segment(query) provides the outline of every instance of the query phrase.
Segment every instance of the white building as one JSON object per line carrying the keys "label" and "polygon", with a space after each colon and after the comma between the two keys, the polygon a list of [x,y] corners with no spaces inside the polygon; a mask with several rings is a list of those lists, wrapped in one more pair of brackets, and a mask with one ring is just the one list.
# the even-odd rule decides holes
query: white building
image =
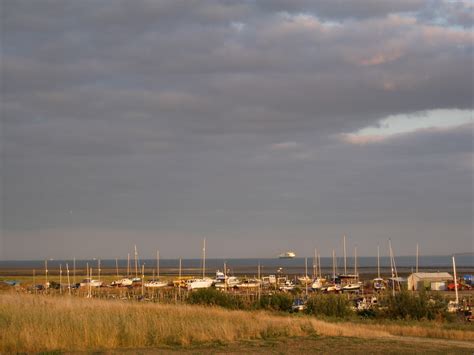
{"label": "white building", "polygon": [[408,290],[418,291],[423,290],[445,290],[448,282],[453,280],[453,277],[449,273],[445,272],[435,272],[431,273],[421,272],[411,274],[408,278]]}

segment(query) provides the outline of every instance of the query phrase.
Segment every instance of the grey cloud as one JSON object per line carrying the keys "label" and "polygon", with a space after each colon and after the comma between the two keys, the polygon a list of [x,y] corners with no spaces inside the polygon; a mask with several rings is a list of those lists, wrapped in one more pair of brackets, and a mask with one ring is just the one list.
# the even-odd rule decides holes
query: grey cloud
{"label": "grey cloud", "polygon": [[[466,7],[455,7],[440,24],[434,21],[441,14],[428,11],[432,3],[419,1],[367,2],[319,1],[232,2],[220,1],[146,1],[140,2],[4,1],[2,28],[2,146],[3,228],[11,255],[21,255],[13,236],[26,232],[76,233],[80,229],[137,232],[150,244],[150,235],[174,235],[194,239],[205,233],[232,243],[235,238],[259,239],[261,250],[273,235],[276,243],[284,243],[288,233],[305,244],[316,229],[329,236],[339,233],[338,229],[352,229],[369,246],[369,238],[362,235],[373,227],[372,234],[403,227],[409,235],[417,228],[446,230],[448,225],[456,225],[459,246],[466,246],[471,228],[470,208],[472,171],[458,163],[472,153],[470,129],[419,132],[394,138],[378,145],[352,146],[330,138],[374,124],[386,116],[439,108],[472,110],[472,35],[468,29],[449,25],[470,14]],[[106,232],[102,244],[111,242],[113,233]],[[441,242],[433,251],[445,250]]]}

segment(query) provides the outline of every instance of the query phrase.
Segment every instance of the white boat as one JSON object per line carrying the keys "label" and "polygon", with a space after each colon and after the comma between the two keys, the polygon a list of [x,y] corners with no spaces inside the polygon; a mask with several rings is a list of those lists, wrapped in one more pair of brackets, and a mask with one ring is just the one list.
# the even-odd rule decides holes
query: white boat
{"label": "white boat", "polygon": [[263,277],[262,280],[262,284],[265,286],[275,285],[277,282],[276,276],[274,275],[268,275],[270,276]]}
{"label": "white boat", "polygon": [[125,278],[120,280],[114,281],[110,284],[113,286],[120,286],[125,287],[130,286],[134,283],[133,282],[132,280],[128,278]]}
{"label": "white boat", "polygon": [[85,278],[80,284],[81,287],[87,287],[85,286],[96,287],[101,287],[103,284],[103,282],[98,280],[94,280],[89,278]]}
{"label": "white boat", "polygon": [[298,277],[298,282],[304,285],[309,284],[313,281],[312,280],[309,276],[301,276],[303,277]]}
{"label": "white boat", "polygon": [[342,289],[341,285],[337,284],[331,284],[330,286],[329,284],[325,290],[327,292],[340,292]]}
{"label": "white boat", "polygon": [[144,283],[144,286],[150,288],[157,288],[166,287],[168,284],[168,282],[164,281],[155,280]]}
{"label": "white boat", "polygon": [[326,280],[322,278],[318,278],[312,283],[311,288],[314,290],[321,290],[323,287]]}
{"label": "white boat", "polygon": [[348,284],[343,286],[342,289],[344,291],[359,291],[361,286],[359,283],[350,283]]}
{"label": "white boat", "polygon": [[216,282],[222,282],[226,280],[226,276],[223,271],[222,273],[221,271],[217,270],[216,273]]}
{"label": "white boat", "polygon": [[291,259],[296,257],[296,254],[292,251],[287,251],[279,255],[279,258],[282,259]]}
{"label": "white boat", "polygon": [[240,289],[257,288],[260,286],[260,281],[255,279],[248,279],[250,280],[245,280],[234,286]]}
{"label": "white boat", "polygon": [[218,288],[226,288],[224,287],[231,288],[236,287],[237,285],[241,283],[241,282],[237,277],[233,276],[228,276],[230,277],[227,277],[226,281],[222,281],[215,284],[215,287]]}
{"label": "white boat", "polygon": [[293,290],[296,286],[292,281],[288,280],[278,288],[280,289],[278,290],[285,291],[289,291]]}
{"label": "white boat", "polygon": [[373,281],[373,286],[374,290],[378,291],[380,290],[384,290],[386,288],[385,285],[385,281],[381,278],[375,278]]}
{"label": "white boat", "polygon": [[202,279],[191,279],[186,282],[188,290],[198,289],[203,288],[207,288],[211,287],[214,282],[215,281],[209,278],[204,278]]}

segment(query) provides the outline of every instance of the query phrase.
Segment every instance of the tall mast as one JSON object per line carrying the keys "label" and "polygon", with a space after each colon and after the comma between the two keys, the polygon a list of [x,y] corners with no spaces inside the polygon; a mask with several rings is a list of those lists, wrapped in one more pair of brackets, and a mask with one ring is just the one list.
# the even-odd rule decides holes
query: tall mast
{"label": "tall mast", "polygon": [[356,277],[357,278],[358,278],[357,269],[357,246],[355,246],[354,249],[354,273]]}
{"label": "tall mast", "polygon": [[344,251],[343,249],[344,255],[344,275],[347,275],[347,271],[346,256],[346,237],[344,234],[343,241],[343,247]]}
{"label": "tall mast", "polygon": [[134,249],[134,255],[135,261],[134,259],[135,265],[135,276],[137,279],[138,275],[138,257],[137,248],[135,244]]}
{"label": "tall mast", "polygon": [[205,271],[206,263],[205,265],[206,259],[206,238],[203,239],[203,243],[202,258],[203,256],[202,270],[203,278],[205,278]]}
{"label": "tall mast", "polygon": [[159,261],[160,257],[159,250],[157,250],[157,260],[156,265],[157,273],[157,277],[159,280],[159,276],[160,270]]}
{"label": "tall mast", "polygon": [[130,253],[128,253],[127,256],[127,277],[130,277]]}
{"label": "tall mast", "polygon": [[59,289],[61,295],[62,293],[62,264],[60,264],[59,267]]}
{"label": "tall mast", "polygon": [[70,272],[69,268],[68,263],[66,263],[67,277],[68,283],[68,287],[69,295],[71,295],[71,289],[70,276]]}
{"label": "tall mast", "polygon": [[48,264],[46,259],[45,262],[45,286],[48,287]]}
{"label": "tall mast", "polygon": [[333,261],[332,259],[333,273],[333,280],[335,281],[336,270],[335,259],[335,252],[333,248],[332,253],[332,257]]}
{"label": "tall mast", "polygon": [[98,279],[100,283],[101,266],[101,262],[99,258],[98,261]]}
{"label": "tall mast", "polygon": [[314,280],[317,276],[317,250],[315,247],[314,251],[313,264],[313,278]]}
{"label": "tall mast", "polygon": [[391,267],[392,285],[392,295],[395,296],[395,287],[394,272],[393,257],[391,243],[391,239],[389,239],[389,249],[390,263]]}
{"label": "tall mast", "polygon": [[455,258],[453,254],[452,259],[453,264],[454,282],[455,288],[456,306],[460,305],[459,304],[458,288],[457,277],[456,269]]}
{"label": "tall mast", "polygon": [[74,256],[73,261],[73,283],[75,286],[76,282],[76,259]]}
{"label": "tall mast", "polygon": [[418,273],[419,263],[419,245],[417,242],[416,247],[416,273]]}
{"label": "tall mast", "polygon": [[145,277],[145,273],[144,266],[145,268],[145,264],[144,262],[141,266],[142,272],[141,287],[141,291],[143,297],[144,294],[144,289]]}
{"label": "tall mast", "polygon": [[[224,266],[223,264],[224,270],[224,288],[226,292],[227,290],[227,282],[228,284],[227,275],[227,266],[225,260],[224,262]],[[260,279],[260,262],[258,265],[258,269],[259,277]]]}
{"label": "tall mast", "polygon": [[318,265],[319,273],[319,277],[322,278],[321,262],[320,254],[318,254]]}
{"label": "tall mast", "polygon": [[179,278],[178,294],[179,296],[181,301],[181,286],[182,288],[181,284],[182,270],[182,259],[180,256],[179,261]]}
{"label": "tall mast", "polygon": [[378,244],[377,246],[377,263],[378,277],[380,280],[380,249]]}
{"label": "tall mast", "polygon": [[307,257],[305,257],[305,293],[306,297],[308,293],[308,270]]}
{"label": "tall mast", "polygon": [[116,263],[116,271],[117,279],[119,277],[118,266],[118,258],[115,259]]}

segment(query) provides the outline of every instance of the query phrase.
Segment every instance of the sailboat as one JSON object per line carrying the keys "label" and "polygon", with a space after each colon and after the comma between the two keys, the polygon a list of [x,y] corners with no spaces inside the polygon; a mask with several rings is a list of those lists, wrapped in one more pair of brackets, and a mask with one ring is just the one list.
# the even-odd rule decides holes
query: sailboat
{"label": "sailboat", "polygon": [[157,250],[156,262],[156,266],[157,278],[153,280],[151,280],[145,283],[144,286],[148,288],[159,288],[164,287],[168,285],[168,282],[166,281],[161,281],[159,278],[160,269],[159,265],[159,250]]}
{"label": "sailboat", "polygon": [[359,291],[361,286],[361,284],[358,280],[357,265],[357,247],[355,247],[354,250],[354,274],[355,282],[351,282],[347,284],[342,287],[342,290],[347,292],[352,291]]}
{"label": "sailboat", "polygon": [[322,290],[326,281],[326,279],[322,277],[320,254],[315,251],[316,266],[316,270],[315,275],[316,277],[314,281],[310,287],[314,290]]}
{"label": "sailboat", "polygon": [[333,261],[332,264],[333,269],[332,280],[333,283],[326,286],[322,288],[323,291],[328,292],[338,292],[342,290],[342,288],[340,284],[335,282],[338,280],[338,279],[336,275],[336,257],[334,249],[333,249],[332,253],[332,257]]}
{"label": "sailboat", "polygon": [[203,240],[202,259],[202,278],[200,279],[191,279],[186,281],[186,285],[188,290],[190,290],[202,288],[207,288],[211,287],[214,282],[214,280],[205,276],[205,271],[206,249],[206,239]]}
{"label": "sailboat", "polygon": [[381,279],[380,272],[380,250],[378,245],[377,248],[377,278],[373,279],[373,287],[375,291],[380,291],[385,289],[385,282],[382,277]]}

